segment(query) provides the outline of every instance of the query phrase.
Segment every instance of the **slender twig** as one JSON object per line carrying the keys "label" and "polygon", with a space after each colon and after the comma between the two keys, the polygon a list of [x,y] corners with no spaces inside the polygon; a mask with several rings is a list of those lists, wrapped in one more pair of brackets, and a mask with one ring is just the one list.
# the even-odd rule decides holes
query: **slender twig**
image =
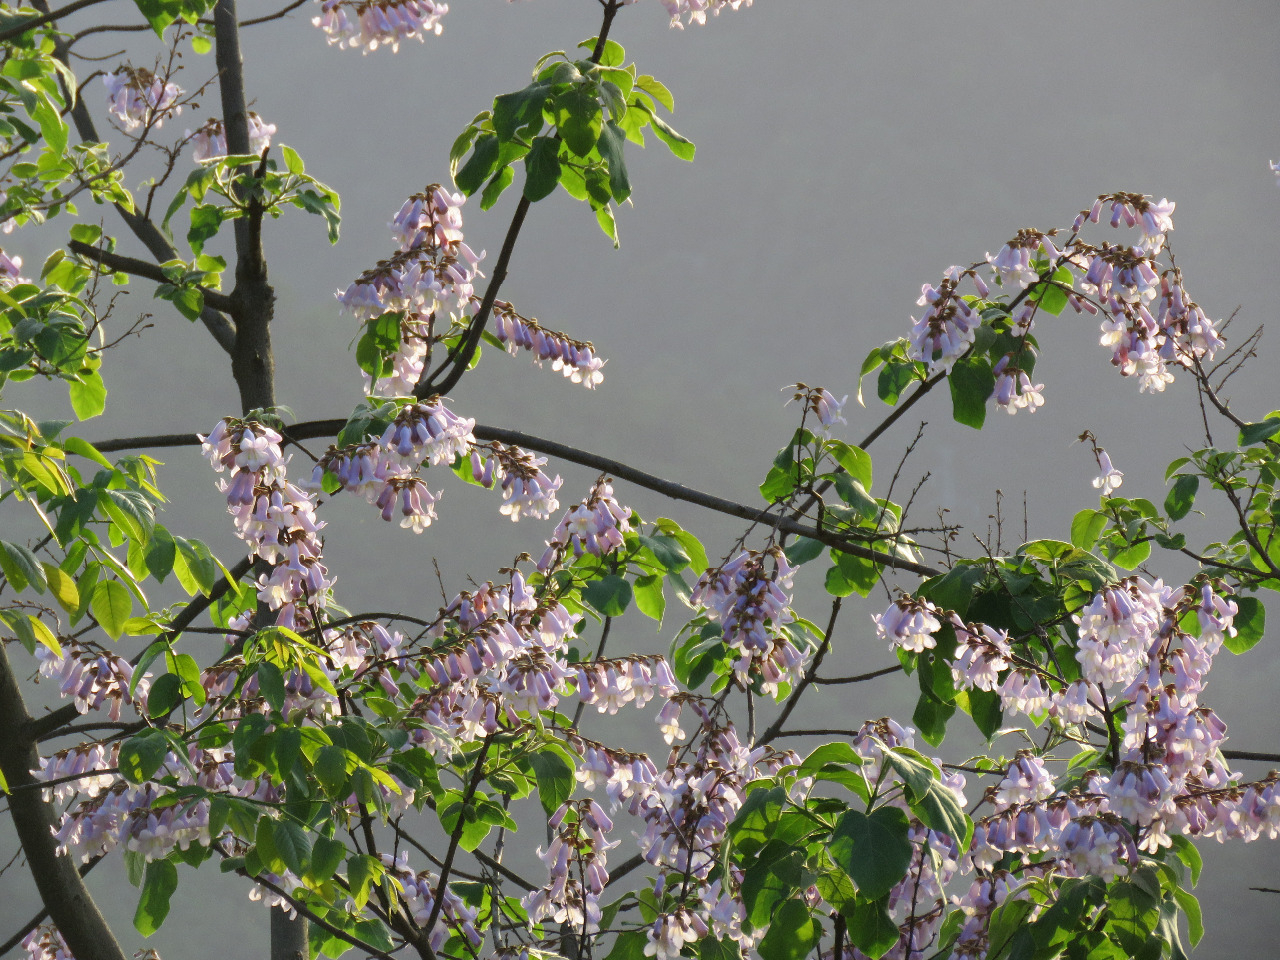
{"label": "slender twig", "polygon": [[791,715],[802,696],[812,683],[830,646],[836,621],[842,606],[842,599],[837,597],[833,600],[829,620],[821,642],[808,669],[788,698],[777,718],[769,726],[758,740],[758,745],[765,745],[777,738],[782,726]]}
{"label": "slender twig", "polygon": [[819,685],[837,685],[859,683],[900,672],[904,669],[900,664],[853,676],[831,678],[815,677],[812,682]]}

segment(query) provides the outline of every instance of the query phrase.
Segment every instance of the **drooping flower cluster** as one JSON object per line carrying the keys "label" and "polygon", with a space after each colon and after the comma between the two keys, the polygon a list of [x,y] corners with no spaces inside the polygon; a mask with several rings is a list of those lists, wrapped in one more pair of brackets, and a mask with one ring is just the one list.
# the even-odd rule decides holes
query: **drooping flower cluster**
{"label": "drooping flower cluster", "polygon": [[66,639],[62,642],[63,652],[61,658],[44,646],[36,648],[36,657],[40,662],[39,671],[41,675],[59,681],[61,696],[72,699],[80,714],[106,708],[109,719],[114,722],[120,722],[124,703],[145,712],[149,681],[146,677],[140,677],[135,688],[131,691],[134,669],[127,660],[89,641]]}
{"label": "drooping flower cluster", "polygon": [[601,915],[599,900],[608,881],[607,852],[618,845],[618,841],[609,841],[606,834],[613,829],[613,822],[595,800],[588,799],[564,803],[547,823],[553,837],[544,852],[540,847],[537,854],[547,867],[548,881],[545,886],[529,892],[522,901],[532,923],[547,919],[565,925],[576,935],[584,936],[598,932]]}
{"label": "drooping flower cluster", "polygon": [[332,582],[321,559],[322,544],[318,533],[324,524],[316,518],[314,497],[287,480],[286,459],[280,447],[282,436],[272,428],[255,421],[224,419],[203,440],[203,451],[216,472],[230,471],[230,480],[219,480],[219,487],[227,495],[228,511],[234,516],[237,533],[249,546],[250,556],[258,557],[273,567],[258,579],[259,598],[277,613],[277,625],[293,628],[310,623],[309,607],[325,607]]}
{"label": "drooping flower cluster", "polygon": [[537,519],[548,519],[560,505],[556,495],[562,484],[561,476],[550,479],[541,469],[548,459],[534,456],[513,445],[506,445],[496,442],[476,446],[472,462],[474,480],[489,488],[499,480],[504,499],[499,511],[516,522],[524,515]]}
{"label": "drooping flower cluster", "polygon": [[64,940],[53,924],[43,924],[35,927],[21,942],[22,948],[27,951],[28,960],[75,960]]}
{"label": "drooping flower cluster", "polygon": [[178,103],[183,91],[174,83],[157,76],[149,70],[123,65],[113,72],[104,75],[103,80],[108,95],[108,109],[122,124],[126,130],[133,130],[146,124],[158,129],[166,118],[179,115],[182,108]]}
{"label": "drooping flower cluster", "polygon": [[928,364],[929,376],[941,371],[949,371],[954,364],[973,344],[981,318],[958,292],[958,281],[965,275],[959,268],[954,266],[948,269],[937,286],[925,284],[917,304],[926,308],[918,320],[914,318],[907,353],[910,358]]}
{"label": "drooping flower cluster", "polygon": [[324,31],[328,44],[353,49],[359,47],[365,53],[388,47],[395,53],[403,40],[412,39],[423,41],[428,34],[440,36],[443,29],[440,19],[449,12],[448,4],[433,0],[318,0],[322,13],[312,19],[312,24]]}
{"label": "drooping flower cluster", "polygon": [[[574,558],[587,554],[599,557],[607,556],[623,546],[625,533],[631,530],[630,519],[631,511],[616,500],[610,479],[602,476],[596,482],[589,496],[581,503],[569,509],[557,525],[538,564],[538,569],[545,573],[560,563],[571,549]],[[479,458],[475,452],[473,463],[473,471]]]}
{"label": "drooping flower cluster", "polygon": [[662,0],[663,5],[671,17],[671,28],[683,29],[686,22],[705,25],[708,13],[718,16],[723,9],[728,8],[736,11],[743,6],[750,7],[753,0]]}
{"label": "drooping flower cluster", "polygon": [[873,616],[872,620],[876,624],[877,636],[882,640],[888,640],[892,648],[899,648],[910,652],[919,653],[936,647],[936,641],[933,635],[942,628],[937,616],[941,611],[928,602],[916,600],[908,596],[902,596],[888,607],[883,614]]}
{"label": "drooping flower cluster", "polygon": [[[193,145],[193,159],[199,162],[213,161],[227,156],[228,151],[225,128],[221,119],[211,118],[193,135],[191,130],[186,131],[186,136],[190,137]],[[264,122],[255,112],[250,111],[247,115],[249,142],[249,153],[260,154],[270,146],[272,138],[277,131],[276,125]]]}
{"label": "drooping flower cluster", "polygon": [[777,546],[761,551],[747,550],[718,568],[706,571],[695,586],[689,602],[706,608],[708,616],[722,625],[724,641],[737,655],[733,668],[736,679],[745,686],[760,677],[764,693],[777,694],[782,685],[792,683],[802,676],[805,659],[783,628],[794,619],[789,607],[794,569]]}
{"label": "drooping flower cluster", "polygon": [[[400,888],[404,909],[415,924],[424,926],[433,913],[440,878],[428,871],[414,872],[409,865],[407,851],[394,858],[388,854],[382,854],[381,859],[389,875],[394,877]],[[439,915],[441,921],[430,933],[429,942],[433,950],[440,951],[452,934],[464,938],[473,951],[483,942],[483,937],[477,928],[478,911],[468,905],[446,884],[440,894],[443,902]]]}
{"label": "drooping flower cluster", "polygon": [[[685,875],[704,880],[716,864],[727,826],[745,801],[745,786],[753,780],[773,774],[783,766],[796,760],[793,754],[779,754],[766,747],[751,747],[741,742],[733,723],[717,717],[715,711],[698,698],[687,698],[687,704],[697,715],[700,725],[695,744],[673,749],[669,762],[646,791],[634,798],[630,808],[642,818],[647,828],[638,840],[642,856],[680,882]],[[661,920],[650,932],[651,941],[660,936]],[[660,890],[664,880],[660,877],[656,883]]]}
{"label": "drooping flower cluster", "polygon": [[388,313],[400,314],[400,343],[392,364],[392,374],[369,385],[371,394],[380,396],[409,396],[418,380],[441,316],[459,322],[469,317],[477,307],[474,297],[474,282],[480,275],[478,265],[485,253],[475,254],[463,240],[461,208],[466,198],[434,183],[407,200],[390,224],[399,250],[363,273],[345,290],[335,294],[346,310],[358,320],[372,321]]}
{"label": "drooping flower cluster", "polygon": [[643,707],[656,696],[665,700],[675,695],[679,688],[664,657],[653,655],[633,655],[623,658],[587,662],[576,665],[576,686],[578,697],[583,703],[596,706],[601,713],[615,714],[630,701],[638,707]]}
{"label": "drooping flower cluster", "polygon": [[497,301],[493,305],[494,334],[512,356],[516,356],[521,349],[530,351],[536,364],[541,367],[544,361],[551,361],[552,370],[560,372],[574,383],[581,383],[590,390],[603,381],[602,367],[608,362],[596,356],[592,342],[576,340],[565,334],[542,327],[535,319],[526,318],[517,313],[509,303]]}

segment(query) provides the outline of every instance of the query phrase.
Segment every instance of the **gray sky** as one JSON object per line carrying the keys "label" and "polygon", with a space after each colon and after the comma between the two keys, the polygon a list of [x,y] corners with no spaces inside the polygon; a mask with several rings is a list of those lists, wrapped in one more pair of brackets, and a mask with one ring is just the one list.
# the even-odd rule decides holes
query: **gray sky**
{"label": "gray sky", "polygon": [[[1280,21],[1273,3],[874,3],[765,1],[683,32],[669,31],[658,0],[642,0],[619,15],[612,37],[677,96],[673,125],[698,144],[697,161],[685,165],[656,144],[630,155],[635,206],[619,213],[620,251],[612,250],[586,207],[558,193],[533,207],[502,294],[524,313],[594,344],[610,361],[594,395],[522,360],[493,355],[453,393],[455,411],[589,449],[746,503],[795,424],[780,388],[799,379],[852,395],[859,363],[871,347],[907,332],[920,288],[951,264],[983,259],[1022,226],[1063,226],[1098,193],[1128,189],[1178,201],[1172,244],[1192,295],[1216,318],[1241,307],[1237,337],[1270,318],[1280,197],[1266,162],[1280,158]],[[596,33],[598,6],[589,0],[454,0],[441,37],[368,56],[326,47],[308,9],[245,35],[246,78],[255,107],[343,198],[343,242],[330,249],[319,221],[296,213],[267,227],[271,273],[277,292],[278,397],[302,419],[346,415],[360,384],[348,347],[356,327],[338,312],[332,293],[393,249],[386,225],[406,195],[448,177],[448,144],[493,95],[523,87],[538,56]],[[1067,315],[1038,327],[1047,406],[1033,416],[993,414],[981,435],[953,422],[944,395],[929,400],[871,449],[883,479],[922,418],[930,426],[905,475],[933,474],[916,503],[922,524],[941,506],[982,534],[999,487],[1020,531],[1022,491],[1028,496],[1031,535],[1066,539],[1073,512],[1096,504],[1091,456],[1073,438],[1090,427],[1127,475],[1122,493],[1163,499],[1163,466],[1198,441],[1195,394],[1183,376],[1162,396],[1145,396],[1111,369],[1094,320]],[[438,558],[450,591],[490,576],[522,549],[537,554],[551,525],[509,524],[493,497],[445,478],[440,522],[419,538],[391,529],[358,504],[332,503],[327,554],[340,601],[356,609],[434,607],[439,601],[429,560]],[[108,360],[109,413],[84,431],[91,437],[205,428],[237,407],[228,365],[200,328],[186,324],[136,282],[129,309],[155,311],[158,328]],[[1280,886],[1273,844],[1212,849],[1200,891],[1209,929],[1197,957],[1265,956],[1280,932],[1274,901],[1248,886]],[[261,955],[266,914],[216,876],[196,880],[183,868],[181,903],[157,943],[167,960]],[[1270,636],[1246,660],[1220,659],[1206,696],[1232,728],[1232,747],[1274,750],[1280,728],[1274,705],[1280,659]],[[197,529],[227,557],[237,552],[209,473],[193,452],[165,452],[170,526]],[[852,689],[806,705],[810,718],[836,710],[854,722],[888,713],[910,717],[913,682],[899,679],[875,690]],[[619,484],[619,497],[646,516],[673,515],[722,554],[739,528]],[[888,664],[864,616],[883,601],[846,614],[835,668],[868,669]],[[1278,403],[1268,372],[1277,354],[1264,340],[1262,357],[1234,388],[1239,410],[1256,420]],[[495,257],[516,199],[514,189],[490,213],[465,207],[467,242]],[[129,936],[134,893],[104,867],[96,888]],[[36,904],[20,873],[0,876],[8,916],[26,915]],[[867,409],[847,408],[851,443],[886,413],[870,385]],[[554,464],[566,478],[562,503],[586,493],[591,472]],[[33,264],[58,238],[17,235],[12,245]],[[816,618],[826,606],[819,581],[800,590],[800,609]],[[187,57],[184,87],[213,72],[212,58]],[[636,626],[635,647],[658,650],[671,638],[671,621],[657,637]],[[1151,571],[1176,580],[1187,567],[1156,556]],[[202,113],[174,124],[193,126],[217,109],[210,96]],[[127,18],[128,4],[112,3],[100,15]],[[111,36],[94,50],[106,54],[124,42]],[[244,16],[272,6],[241,0]]]}

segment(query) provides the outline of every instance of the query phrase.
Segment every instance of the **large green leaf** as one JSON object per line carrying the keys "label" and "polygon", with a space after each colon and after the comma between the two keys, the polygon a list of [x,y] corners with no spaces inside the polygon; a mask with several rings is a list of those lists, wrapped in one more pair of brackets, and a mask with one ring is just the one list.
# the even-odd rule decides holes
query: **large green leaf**
{"label": "large green leaf", "polygon": [[909,821],[904,811],[891,807],[879,807],[868,815],[855,810],[848,810],[840,818],[827,845],[832,860],[853,880],[860,894],[870,900],[877,900],[886,895],[904,877],[912,856],[912,846],[908,838]]}
{"label": "large green leaf", "polygon": [[166,860],[156,860],[147,864],[139,901],[135,912],[134,921],[135,929],[146,938],[157,932],[170,911],[170,900],[177,887],[177,873],[175,865]]}

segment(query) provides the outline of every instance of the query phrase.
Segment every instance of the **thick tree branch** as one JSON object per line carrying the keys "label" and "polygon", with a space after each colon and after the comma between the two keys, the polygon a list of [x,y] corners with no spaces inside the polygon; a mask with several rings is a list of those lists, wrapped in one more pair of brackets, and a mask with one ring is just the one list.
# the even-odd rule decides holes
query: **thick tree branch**
{"label": "thick tree branch", "polygon": [[74,862],[67,854],[59,854],[55,835],[57,819],[53,806],[45,801],[41,789],[19,789],[38,784],[31,771],[38,767],[39,760],[32,722],[3,644],[0,644],[0,768],[10,788],[9,811],[41,899],[76,960],[125,960],[123,952],[88,891]]}
{"label": "thick tree branch", "polygon": [[[109,269],[152,280],[158,283],[170,283],[162,268],[154,263],[109,252],[73,239],[67,246],[72,252],[101,264]],[[204,286],[197,286],[201,293],[207,306],[225,313],[231,313],[231,298],[220,292]]]}
{"label": "thick tree branch", "polygon": [[[233,223],[237,255],[235,272],[236,282],[230,297],[236,335],[232,355],[232,371],[240,393],[242,412],[276,406],[274,386],[274,359],[270,330],[274,309],[275,294],[267,279],[267,266],[261,244],[262,205],[256,199],[249,202],[249,216],[235,219]],[[235,0],[219,0],[214,9],[215,51],[228,153],[244,155],[250,152],[248,116]]]}
{"label": "thick tree branch", "polygon": [[[687,502],[721,513],[752,522],[766,523],[785,534],[808,537],[852,555],[879,563],[889,568],[929,577],[941,575],[945,571],[886,553],[834,532],[801,523],[789,517],[776,518],[768,509],[748,506],[663,479],[620,462],[586,451],[517,431],[477,424],[472,433],[481,440],[496,440],[593,468],[675,500]],[[106,440],[94,445],[103,452],[152,447],[169,447],[193,445],[200,442],[196,434],[164,434]],[[345,424],[345,420],[331,419],[304,422],[283,428],[285,439],[300,440],[334,436]]]}

